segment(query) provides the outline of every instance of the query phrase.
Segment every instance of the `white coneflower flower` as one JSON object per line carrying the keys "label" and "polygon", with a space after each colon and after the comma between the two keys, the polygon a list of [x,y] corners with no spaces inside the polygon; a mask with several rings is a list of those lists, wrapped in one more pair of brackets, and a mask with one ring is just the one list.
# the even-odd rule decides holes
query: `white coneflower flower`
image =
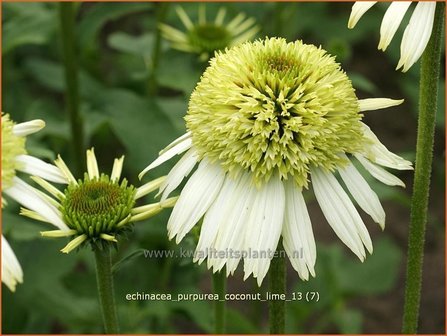
{"label": "white coneflower flower", "polygon": [[[23,205],[27,205],[33,208],[41,205],[41,202],[35,200],[28,192],[32,188],[15,174],[19,171],[42,177],[55,182],[63,182],[63,177],[57,168],[38,159],[28,155],[25,148],[26,136],[41,130],[45,125],[44,121],[40,120],[35,120],[17,124],[10,119],[9,115],[2,113],[1,124],[1,165],[2,208],[7,203],[2,194],[5,194]],[[2,235],[2,281],[7,285],[10,290],[15,291],[16,283],[22,283],[23,279],[23,272],[17,259],[13,251],[4,237]],[[57,226],[62,223],[53,223]]]}
{"label": "white coneflower flower", "polygon": [[142,172],[140,176],[178,154],[186,152],[170,172],[160,188],[163,202],[199,162],[198,167],[186,183],[174,208],[168,223],[168,235],[179,243],[197,222],[203,219],[195,260],[201,262],[208,256],[208,266],[216,272],[227,265],[227,275],[234,272],[243,255],[245,278],[252,274],[261,283],[267,272],[272,254],[265,251],[274,252],[282,234],[284,247],[294,267],[301,278],[308,279],[309,273],[313,276],[316,253],[313,233],[303,194],[311,183],[318,202],[328,222],[340,239],[363,261],[366,255],[365,249],[372,253],[372,243],[366,227],[353,204],[336,177],[337,172],[358,205],[383,228],[385,223],[385,214],[378,198],[352,162],[354,157],[377,179],[388,185],[403,185],[402,181],[379,166],[400,169],[412,169],[411,163],[388,151],[367,126],[361,122],[362,112],[400,104],[402,101],[387,99],[358,100],[348,78],[335,60],[322,49],[297,41],[290,44],[278,37],[252,43],[248,42],[215,55],[191,97],[186,122],[189,131],[162,151],[159,157]]}
{"label": "white coneflower flower", "polygon": [[[406,72],[414,63],[418,61],[425,49],[429,41],[433,26],[435,12],[436,2],[426,1],[419,1],[414,10],[409,23],[405,29],[400,48],[401,54],[396,70],[402,68],[402,72]],[[380,30],[380,41],[378,47],[379,50],[385,51],[395,34],[405,14],[412,2],[410,1],[393,1],[388,8],[383,19]],[[377,1],[358,1],[353,5],[348,24],[348,28],[352,29],[367,10],[371,8]]]}
{"label": "white coneflower flower", "polygon": [[[63,192],[59,190],[42,178],[33,176],[33,180],[49,193],[45,194],[35,188],[32,192],[38,199],[52,209],[54,218],[66,227],[59,230],[41,232],[42,236],[51,237],[70,237],[74,238],[60,251],[68,253],[87,242],[99,247],[103,244],[116,243],[118,236],[127,232],[131,227],[131,223],[149,218],[158,213],[165,207],[172,207],[177,198],[170,198],[162,202],[135,207],[136,201],[159,187],[164,182],[165,176],[149,182],[138,188],[129,185],[126,179],[120,180],[124,157],[115,160],[110,177],[105,174],[100,174],[93,149],[87,151],[87,172],[82,180],[76,180],[60,156],[55,160],[55,164],[63,175],[64,181],[68,185]],[[51,222],[42,208],[31,208],[27,205],[28,209],[22,209],[21,214],[37,220]]]}
{"label": "white coneflower flower", "polygon": [[187,52],[199,54],[201,60],[207,60],[214,51],[221,50],[239,43],[244,42],[254,37],[259,30],[253,18],[246,18],[245,14],[241,13],[231,20],[228,24],[224,24],[226,12],[225,8],[220,8],[214,21],[206,21],[205,6],[199,6],[199,17],[197,23],[193,23],[182,7],[178,6],[176,10],[178,16],[186,29],[186,33],[165,24],[160,24],[159,28],[162,32],[164,38],[171,42],[173,48]]}

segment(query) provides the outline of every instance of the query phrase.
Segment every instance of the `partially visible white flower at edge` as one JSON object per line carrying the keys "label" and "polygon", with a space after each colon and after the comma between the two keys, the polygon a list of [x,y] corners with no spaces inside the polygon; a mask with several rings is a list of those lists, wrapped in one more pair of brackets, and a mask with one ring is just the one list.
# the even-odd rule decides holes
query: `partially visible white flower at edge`
{"label": "partially visible white flower at edge", "polygon": [[[40,120],[34,120],[17,124],[10,119],[8,114],[2,114],[1,131],[1,148],[2,156],[1,188],[3,193],[23,205],[33,209],[42,206],[50,217],[52,213],[52,209],[38,198],[34,196],[35,194],[30,186],[16,175],[17,171],[23,172],[44,178],[59,183],[64,183],[65,181],[58,168],[41,160],[27,154],[25,148],[26,136],[41,130],[45,125],[44,121]],[[7,241],[2,234],[2,280],[11,291],[15,291],[16,285],[23,282],[23,271],[12,249]],[[61,222],[52,223],[61,229],[66,226]],[[2,195],[2,207],[7,204]]]}
{"label": "partially visible white flower at edge", "polygon": [[[436,2],[422,1],[417,3],[410,20],[404,32],[400,48],[401,56],[396,69],[397,70],[401,68],[403,72],[407,72],[413,64],[417,62],[426,48],[432,32],[435,12]],[[378,47],[379,50],[385,51],[393,38],[403,18],[412,2],[410,1],[393,1],[388,8],[383,18],[380,30],[380,41]],[[370,9],[377,1],[358,1],[353,5],[347,28],[353,29],[357,23],[366,11]]]}

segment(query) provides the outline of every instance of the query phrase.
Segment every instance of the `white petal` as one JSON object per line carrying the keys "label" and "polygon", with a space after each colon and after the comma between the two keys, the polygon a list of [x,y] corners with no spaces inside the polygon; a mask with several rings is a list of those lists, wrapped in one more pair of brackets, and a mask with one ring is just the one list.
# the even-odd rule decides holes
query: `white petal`
{"label": "white petal", "polygon": [[345,167],[338,169],[340,175],[354,199],[363,210],[372,217],[374,221],[380,225],[383,230],[385,223],[385,212],[376,193],[374,192],[366,181],[350,161],[349,164]]}
{"label": "white petal", "polygon": [[86,156],[87,158],[87,168],[88,174],[90,179],[99,179],[99,171],[97,162],[96,158],[93,147],[91,150],[87,150]]}
{"label": "white petal", "polygon": [[293,181],[284,181],[286,201],[284,223],[282,231],[283,241],[283,245],[293,267],[302,279],[307,280],[309,272],[315,277],[314,267],[316,259],[316,247],[311,222],[302,193],[301,188],[298,188]]}
{"label": "white petal", "polygon": [[78,183],[67,166],[59,154],[57,158],[54,162],[57,167],[58,167],[65,177],[68,182],[69,180],[69,183],[73,183],[73,184],[77,185]]}
{"label": "white petal", "polygon": [[[205,260],[211,248],[219,229],[220,225],[227,225],[226,216],[234,202],[234,198],[232,197],[237,186],[237,182],[227,176],[219,193],[216,199],[205,214],[201,228],[199,239],[196,249],[196,254],[194,261],[200,264]],[[210,257],[208,257],[208,268],[212,268],[213,264]]]}
{"label": "white petal", "polygon": [[405,99],[397,100],[386,98],[369,98],[367,99],[359,99],[358,101],[360,109],[361,112],[373,110],[383,109],[386,108],[399,105],[403,103]]}
{"label": "white petal", "polygon": [[121,176],[124,159],[124,156],[122,156],[118,159],[115,159],[114,162],[110,179],[112,181],[119,181],[119,180]]}
{"label": "white petal", "polygon": [[27,155],[20,155],[16,157],[16,161],[20,162],[19,170],[24,172],[28,174],[37,176],[49,181],[57,183],[66,184],[69,182],[59,168],[51,164],[49,164],[37,158]]}
{"label": "white petal", "polygon": [[364,155],[371,161],[383,166],[395,169],[402,170],[413,170],[412,163],[406,160],[391,152],[382,144],[374,133],[370,129],[367,125],[363,124],[364,130],[364,135],[371,143],[365,150]]}
{"label": "white petal", "polygon": [[176,155],[180,154],[189,149],[192,145],[192,139],[190,138],[186,138],[186,139],[180,142],[173,146],[169,149],[164,152],[154,161],[148,166],[139,174],[139,178],[141,179],[148,171],[158,166],[167,161]]}
{"label": "white petal", "polygon": [[218,26],[223,24],[226,13],[226,8],[223,7],[219,8],[219,9],[215,19],[215,25]]}
{"label": "white petal", "polygon": [[256,192],[256,199],[253,205],[250,217],[247,223],[247,231],[245,235],[245,246],[247,250],[259,253],[258,258],[250,254],[244,261],[244,280],[251,274],[257,278],[257,283],[260,286],[268,270],[273,254],[276,250],[281,233],[283,224],[285,205],[285,194],[283,184],[278,175],[274,176]]}
{"label": "white petal", "polygon": [[224,181],[225,173],[223,169],[218,165],[209,163],[208,159],[203,159],[197,170],[188,181],[183,189],[168,221],[168,234],[170,239],[176,236],[176,242],[179,243],[183,238],[205,213],[213,202],[218,194]]}
{"label": "white petal", "polygon": [[14,292],[16,287],[17,283],[23,283],[23,272],[21,267],[12,249],[2,234],[2,280],[7,286],[10,290]]}
{"label": "white petal", "polygon": [[383,183],[387,185],[394,186],[398,186],[405,187],[405,184],[398,178],[384,169],[377,165],[371,162],[362,155],[356,153],[355,156],[365,169],[375,178]]}
{"label": "white petal", "polygon": [[15,200],[23,206],[38,213],[50,223],[62,230],[68,230],[68,228],[65,224],[62,219],[62,215],[59,210],[49,203],[39,195],[38,191],[27,184],[21,180],[17,177],[14,177],[13,186],[3,191],[6,194]]}
{"label": "white petal", "polygon": [[30,121],[21,123],[14,125],[12,131],[14,135],[23,137],[34,133],[39,131],[40,130],[45,127],[45,122],[42,120],[38,119]]}
{"label": "white petal", "polygon": [[145,184],[136,189],[135,199],[138,199],[152,192],[158,188],[165,182],[166,178],[166,176],[162,176]]}
{"label": "white petal", "polygon": [[410,1],[393,1],[386,12],[383,18],[380,30],[380,41],[378,47],[379,50],[385,51],[395,34],[407,10],[412,2]]}
{"label": "white petal", "polygon": [[404,32],[401,45],[401,57],[397,66],[396,69],[403,67],[402,71],[405,72],[420,58],[426,47],[430,38],[433,26],[436,2],[419,1],[413,13],[409,23]]}
{"label": "white petal", "polygon": [[372,251],[372,243],[368,232],[360,216],[346,193],[335,178],[331,173],[324,172],[319,168],[314,168],[311,172],[312,179],[315,195],[325,217],[339,238],[363,261],[365,257],[363,243],[371,254]]}
{"label": "white petal", "polygon": [[350,29],[354,28],[357,23],[366,11],[370,9],[377,1],[357,1],[352,7],[352,8],[348,23],[348,28]]}
{"label": "white petal", "polygon": [[[247,222],[255,196],[255,188],[251,181],[251,175],[247,173],[243,173],[239,179],[234,180],[228,176],[224,186],[228,188],[225,191],[226,195],[219,199],[219,204],[216,199],[214,207],[221,207],[218,229],[214,242],[210,247],[215,250],[227,252],[225,256],[208,257],[208,267],[212,266],[214,272],[219,271],[227,264],[227,275],[234,273],[242,256],[241,253],[244,248],[244,237],[247,226]],[[222,188],[223,193],[225,188]]]}
{"label": "white petal", "polygon": [[197,151],[193,148],[186,152],[182,157],[173,168],[172,168],[163,184],[160,187],[159,194],[162,193],[161,201],[162,201],[169,197],[170,193],[178,187],[186,176],[188,176],[196,164],[197,162]]}
{"label": "white petal", "polygon": [[181,6],[177,6],[175,9],[178,16],[184,25],[187,30],[190,30],[194,28],[194,26],[189,17],[182,7]]}

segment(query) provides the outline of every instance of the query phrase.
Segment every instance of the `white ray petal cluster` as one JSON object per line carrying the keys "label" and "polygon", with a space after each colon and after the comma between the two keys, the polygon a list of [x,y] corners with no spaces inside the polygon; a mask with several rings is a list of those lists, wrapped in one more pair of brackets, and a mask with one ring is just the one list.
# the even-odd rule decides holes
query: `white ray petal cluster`
{"label": "white ray petal cluster", "polygon": [[[419,60],[427,45],[430,38],[433,26],[436,4],[434,1],[419,1],[416,6],[413,12],[409,22],[404,32],[400,47],[401,57],[395,70],[402,69],[403,72],[407,72],[411,67],[415,63]],[[388,8],[383,18],[380,30],[380,40],[378,46],[379,50],[385,51],[396,33],[407,11],[412,3],[411,1],[393,1]],[[376,2],[364,1],[358,1],[353,5],[350,17],[348,23],[348,28],[353,29],[357,23],[366,11],[370,9]]]}
{"label": "white ray petal cluster", "polygon": [[[226,267],[227,276],[234,273],[240,261],[244,260],[244,280],[252,274],[261,285],[281,236],[283,240],[283,245],[293,267],[303,280],[308,280],[310,275],[315,277],[316,246],[309,214],[303,196],[303,190],[292,181],[282,180],[277,176],[259,188],[254,185],[250,173],[246,172],[234,179],[217,164],[212,164],[203,159],[182,190],[168,223],[168,237],[179,243],[192,228],[196,224],[203,218],[199,240],[195,252],[194,261],[200,264],[207,258],[207,266],[216,273]],[[329,224],[339,238],[363,261],[367,252],[372,253],[373,248],[371,239],[364,223],[349,196],[348,191],[360,208],[368,214],[383,230],[385,223],[385,213],[378,197],[349,158],[343,153],[339,153],[349,163],[338,168],[340,179],[346,187],[346,192],[334,173],[318,168],[312,169],[311,176],[313,189],[317,200]],[[411,163],[388,151],[365,125],[366,135],[372,143],[362,151],[353,154],[370,174],[385,184],[404,186],[402,181],[380,166],[403,170],[412,168]],[[161,185],[160,192],[166,198],[189,174],[197,163],[198,159],[192,147],[173,168]],[[188,137],[184,137],[173,149],[172,154],[156,162],[160,164],[183,152]]]}
{"label": "white ray petal cluster", "polygon": [[[41,120],[34,120],[16,124],[10,119],[9,115],[2,113],[1,132],[2,174],[1,182],[2,196],[2,208],[6,203],[3,194],[13,199],[23,206],[25,206],[34,211],[39,210],[42,214],[35,219],[46,221],[61,230],[68,229],[61,219],[59,210],[54,205],[43,200],[38,195],[38,191],[16,176],[17,172],[21,172],[34,175],[38,178],[43,178],[56,183],[65,183],[65,178],[58,168],[39,159],[29,155],[27,155],[25,147],[26,141],[26,136],[37,132],[45,126],[45,122]],[[2,280],[11,291],[15,291],[16,285],[23,282],[23,272],[17,259],[6,239],[2,235]]]}

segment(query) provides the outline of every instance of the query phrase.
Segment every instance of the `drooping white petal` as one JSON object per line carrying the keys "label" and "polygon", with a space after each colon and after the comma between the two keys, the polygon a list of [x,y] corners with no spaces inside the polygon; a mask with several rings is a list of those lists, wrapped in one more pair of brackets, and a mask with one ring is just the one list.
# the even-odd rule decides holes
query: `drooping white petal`
{"label": "drooping white petal", "polygon": [[20,163],[19,170],[24,172],[28,174],[37,176],[49,181],[57,183],[65,184],[69,183],[65,176],[60,170],[59,168],[51,164],[49,164],[39,159],[32,156],[26,155],[20,155],[16,157],[16,161]]}
{"label": "drooping white petal", "polygon": [[350,29],[354,28],[357,23],[366,11],[367,11],[378,1],[357,1],[352,7],[352,8],[348,23],[348,28]]}
{"label": "drooping white petal", "polygon": [[21,123],[14,125],[12,131],[14,135],[23,137],[37,132],[43,128],[45,127],[45,122],[42,120],[38,119],[30,121]]}
{"label": "drooping white petal", "polygon": [[256,189],[252,183],[250,174],[244,172],[238,179],[234,180],[228,176],[226,180],[226,184],[230,184],[229,192],[222,198],[217,202],[216,207],[220,206],[224,208],[220,215],[222,216],[215,239],[211,247],[216,251],[221,251],[226,252],[224,256],[214,256],[208,257],[208,267],[212,266],[214,272],[219,271],[226,265],[226,269],[227,275],[234,273],[242,256],[242,252],[244,249],[244,237],[247,226],[247,222],[255,197]]}
{"label": "drooping white petal", "polygon": [[124,159],[124,156],[122,156],[118,159],[115,159],[114,162],[110,179],[112,181],[117,181],[120,179],[122,171]]}
{"label": "drooping white petal", "polygon": [[369,98],[367,99],[359,99],[358,101],[360,109],[361,112],[373,110],[383,109],[386,108],[399,105],[403,103],[405,99],[397,100],[386,98]]}
{"label": "drooping white petal", "polygon": [[235,202],[234,194],[239,182],[227,176],[226,177],[221,189],[216,199],[205,214],[201,228],[199,239],[196,249],[194,261],[200,264],[208,257],[208,268],[212,268],[214,260],[207,255],[213,246],[212,245],[215,239],[220,226],[227,224],[227,215],[231,208]]}
{"label": "drooping white petal", "polygon": [[314,168],[311,172],[313,186],[315,195],[325,217],[339,238],[363,261],[365,257],[364,244],[370,253],[372,252],[372,243],[368,232],[360,216],[346,193],[335,178],[331,173],[322,171],[320,168]]}
{"label": "drooping white petal", "polygon": [[[346,166],[338,169],[340,175],[347,187],[353,197],[361,208],[372,217],[375,222],[379,224],[383,230],[385,223],[385,212],[376,193],[374,192],[366,181],[351,162]],[[343,156],[348,159],[344,154]]]}
{"label": "drooping white petal", "polygon": [[412,2],[410,1],[393,1],[387,10],[383,18],[380,30],[380,39],[378,49],[385,51],[395,34],[407,10]]}
{"label": "drooping white petal", "polygon": [[28,209],[32,210],[39,214],[44,218],[50,223],[62,230],[68,230],[68,228],[65,224],[62,219],[62,215],[59,210],[49,203],[39,195],[38,190],[33,188],[17,177],[14,177],[13,182],[13,186],[3,191],[6,194]]}
{"label": "drooping white petal", "polygon": [[182,7],[181,6],[177,6],[175,9],[178,16],[187,30],[190,30],[194,28],[194,26],[189,17]]}
{"label": "drooping white petal", "polygon": [[245,235],[245,249],[260,253],[257,259],[255,255],[249,254],[244,260],[244,280],[251,274],[257,278],[257,283],[260,286],[268,270],[273,254],[276,250],[282,230],[285,206],[285,194],[283,184],[279,176],[272,176],[268,182],[256,191],[256,199],[253,204],[252,210],[247,225],[247,231]]}
{"label": "drooping white petal", "polygon": [[395,176],[379,166],[371,162],[366,158],[362,155],[356,153],[355,156],[365,169],[375,178],[383,183],[387,185],[394,186],[398,186],[405,187],[405,183]]}
{"label": "drooping white petal", "polygon": [[87,160],[86,158],[87,164],[87,171],[90,179],[98,179],[99,177],[99,171],[97,162],[96,158],[93,147],[91,150],[87,150],[86,154]]}
{"label": "drooping white petal", "polygon": [[298,273],[301,279],[308,280],[308,274],[315,276],[314,266],[316,259],[316,246],[310,218],[307,209],[302,193],[301,189],[296,186],[293,181],[284,181],[286,201],[284,223],[282,230],[283,245],[293,267]]}
{"label": "drooping white petal", "polygon": [[183,238],[205,213],[213,202],[218,194],[224,181],[225,173],[223,169],[218,165],[210,163],[207,159],[203,159],[197,170],[188,181],[183,189],[170,217],[167,225],[169,240],[176,236],[176,242],[179,243]]}
{"label": "drooping white petal", "polygon": [[389,151],[380,141],[377,137],[370,129],[367,125],[363,124],[364,135],[371,143],[365,150],[364,155],[368,157],[369,160],[374,162],[380,165],[391,168],[401,170],[413,170],[412,163]]}
{"label": "drooping white petal", "polygon": [[2,280],[9,289],[14,293],[17,283],[23,283],[23,272],[21,267],[12,249],[2,234]]}
{"label": "drooping white petal", "polygon": [[401,57],[395,70],[402,68],[403,67],[402,71],[405,72],[420,58],[426,47],[430,38],[433,26],[436,3],[437,2],[419,1],[413,13],[409,23],[405,29],[401,44]]}
{"label": "drooping white petal", "polygon": [[180,154],[184,152],[189,149],[192,145],[192,139],[188,137],[184,140],[180,142],[173,146],[169,149],[164,152],[155,160],[140,173],[139,176],[140,179],[150,170],[158,166],[167,161],[176,155]]}
{"label": "drooping white petal", "polygon": [[197,163],[197,154],[196,149],[192,148],[187,152],[186,152],[173,168],[172,168],[163,184],[160,186],[160,190],[158,194],[162,193],[161,201],[162,201],[169,197],[170,193],[178,187],[186,176],[187,177]]}

